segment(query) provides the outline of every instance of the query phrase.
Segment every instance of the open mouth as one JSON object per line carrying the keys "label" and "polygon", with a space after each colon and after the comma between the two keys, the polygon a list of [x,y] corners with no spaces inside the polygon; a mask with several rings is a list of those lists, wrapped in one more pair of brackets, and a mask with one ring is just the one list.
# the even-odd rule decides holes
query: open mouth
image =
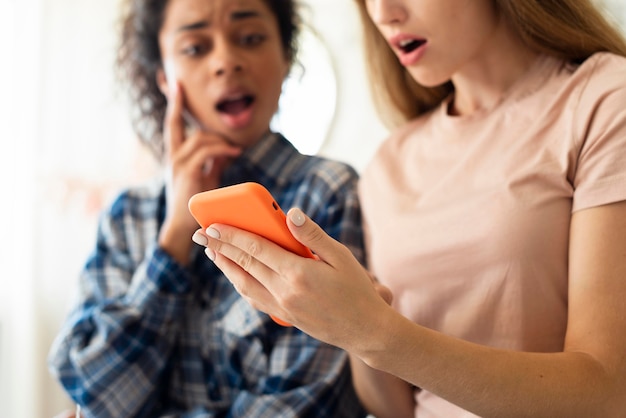
{"label": "open mouth", "polygon": [[406,54],[410,53],[414,51],[426,43],[426,40],[420,39],[407,39],[398,43],[398,47],[402,52]]}
{"label": "open mouth", "polygon": [[251,107],[255,100],[254,96],[250,95],[243,95],[241,96],[233,97],[222,100],[216,105],[216,109],[220,112],[229,115],[237,115],[245,111]]}

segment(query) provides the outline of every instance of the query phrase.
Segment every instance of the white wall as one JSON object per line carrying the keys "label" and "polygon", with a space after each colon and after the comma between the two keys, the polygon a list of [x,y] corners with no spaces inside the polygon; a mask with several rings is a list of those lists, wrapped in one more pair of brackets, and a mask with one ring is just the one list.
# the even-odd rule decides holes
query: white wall
{"label": "white wall", "polygon": [[367,82],[363,59],[363,52],[360,27],[354,1],[322,0],[309,0],[308,4],[313,7],[312,22],[328,45],[335,67],[338,87],[337,108],[330,134],[319,153],[349,162],[359,170],[362,169],[382,139],[386,136],[387,132],[378,118],[373,107]]}

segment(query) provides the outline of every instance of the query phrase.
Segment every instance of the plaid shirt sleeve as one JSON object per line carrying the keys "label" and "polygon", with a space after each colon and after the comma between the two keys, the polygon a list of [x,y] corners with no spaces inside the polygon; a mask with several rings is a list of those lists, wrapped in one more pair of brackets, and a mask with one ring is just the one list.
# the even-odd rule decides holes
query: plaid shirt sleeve
{"label": "plaid shirt sleeve", "polygon": [[86,416],[110,417],[128,417],[137,415],[141,409],[150,409],[158,403],[159,393],[157,386],[168,364],[168,358],[176,339],[176,319],[185,309],[191,289],[191,277],[161,250],[145,243],[156,242],[157,229],[155,217],[156,201],[143,200],[124,193],[100,221],[96,248],[82,273],[80,303],[71,314],[54,343],[49,360],[50,368],[73,399],[84,407]]}

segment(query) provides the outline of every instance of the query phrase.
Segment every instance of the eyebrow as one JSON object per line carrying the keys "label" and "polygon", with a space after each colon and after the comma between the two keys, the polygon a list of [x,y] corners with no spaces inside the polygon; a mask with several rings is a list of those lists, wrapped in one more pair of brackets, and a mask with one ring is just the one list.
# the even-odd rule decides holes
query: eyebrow
{"label": "eyebrow", "polygon": [[231,20],[233,21],[244,20],[246,19],[260,17],[260,13],[254,10],[243,10],[241,11],[237,11],[232,13],[231,16]]}
{"label": "eyebrow", "polygon": [[[230,19],[232,21],[239,21],[254,18],[261,17],[260,13],[254,10],[244,10],[240,11],[236,11],[231,14]],[[177,31],[180,32],[185,31],[189,31],[206,28],[210,26],[210,22],[205,20],[200,21],[179,27]]]}

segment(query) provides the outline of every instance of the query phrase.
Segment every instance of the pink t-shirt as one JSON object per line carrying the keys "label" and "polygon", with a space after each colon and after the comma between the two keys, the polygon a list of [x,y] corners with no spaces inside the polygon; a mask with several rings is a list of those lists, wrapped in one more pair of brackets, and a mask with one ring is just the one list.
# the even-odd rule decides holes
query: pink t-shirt
{"label": "pink t-shirt", "polygon": [[[572,212],[626,199],[626,58],[599,52],[577,67],[549,57],[541,57],[493,108],[457,118],[447,115],[447,102],[394,133],[381,147],[364,172],[359,186],[365,220],[369,266],[378,279],[393,290],[395,309],[418,324],[473,342],[506,349],[540,352],[562,351],[567,323],[568,287],[568,235]],[[425,391],[416,391],[416,416],[456,418],[474,416]]]}

